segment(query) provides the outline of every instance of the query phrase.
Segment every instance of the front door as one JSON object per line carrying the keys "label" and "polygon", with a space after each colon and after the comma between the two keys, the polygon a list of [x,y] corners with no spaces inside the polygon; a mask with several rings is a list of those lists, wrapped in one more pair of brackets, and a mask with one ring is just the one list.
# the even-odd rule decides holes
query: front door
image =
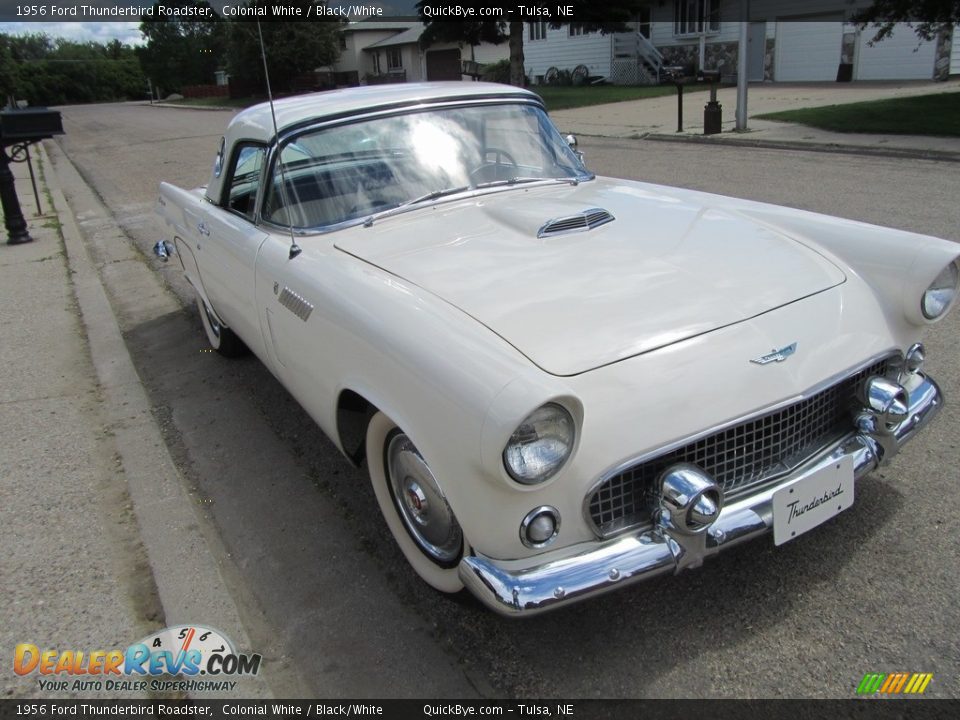
{"label": "front door", "polygon": [[257,254],[267,234],[254,224],[256,203],[263,177],[263,165],[266,153],[264,145],[245,143],[238,146],[232,157],[221,207],[207,203],[204,209],[205,218],[199,223],[196,256],[205,290],[215,312],[257,354],[261,356],[263,346],[254,294],[254,270]]}

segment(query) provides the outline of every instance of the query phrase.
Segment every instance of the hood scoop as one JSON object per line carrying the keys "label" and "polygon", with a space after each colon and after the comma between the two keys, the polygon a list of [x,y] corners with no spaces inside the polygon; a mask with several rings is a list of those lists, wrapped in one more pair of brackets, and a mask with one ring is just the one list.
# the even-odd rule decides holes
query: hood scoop
{"label": "hood scoop", "polygon": [[607,210],[600,208],[590,208],[572,215],[555,218],[548,221],[538,230],[537,237],[542,238],[588,231],[612,221],[616,218]]}

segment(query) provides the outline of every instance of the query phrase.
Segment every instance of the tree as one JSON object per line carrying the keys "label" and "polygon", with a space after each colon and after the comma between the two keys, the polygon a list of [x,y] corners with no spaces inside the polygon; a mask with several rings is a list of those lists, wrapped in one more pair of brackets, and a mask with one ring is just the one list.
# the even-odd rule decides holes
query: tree
{"label": "tree", "polygon": [[[146,42],[137,52],[143,72],[152,80],[153,84],[166,91],[177,91],[187,85],[207,84],[213,82],[215,71],[223,65],[225,60],[226,35],[223,21],[214,13],[214,20],[180,20],[179,16],[161,15],[155,10],[153,17],[145,17],[141,23],[140,30]],[[163,4],[169,7],[179,7],[210,6],[205,0],[169,0]]]}
{"label": "tree", "polygon": [[[511,85],[522,86],[526,84],[523,49],[524,21],[469,21],[455,22],[440,20],[432,20],[424,13],[425,7],[432,5],[430,0],[419,0],[415,6],[426,27],[421,39],[421,47],[427,47],[437,41],[458,42],[474,46],[484,42],[499,44],[505,40],[509,41],[511,70]],[[605,0],[601,3],[596,0],[566,0],[563,4],[572,6],[575,22],[589,32],[599,31],[604,34],[629,30],[626,23],[635,18],[646,4],[646,0]],[[488,2],[477,0],[462,0],[457,4],[470,8],[486,7]],[[555,15],[547,19],[541,18],[555,29],[574,21],[558,19]]]}
{"label": "tree", "polygon": [[0,106],[5,106],[8,99],[15,95],[18,82],[18,77],[17,66],[14,60],[11,48],[10,36],[0,34]]}
{"label": "tree", "polygon": [[[272,20],[260,24],[272,88],[281,92],[293,90],[296,78],[301,74],[335,63],[340,54],[339,35],[340,23],[332,21],[310,22],[302,21],[278,21]],[[265,85],[257,22],[232,21],[227,23],[229,29],[227,51],[229,72],[234,79],[242,78],[244,83],[254,94],[265,91]],[[284,6],[301,8],[305,18],[308,6],[323,6],[322,0],[285,0]],[[254,0],[248,3],[251,7],[265,7],[269,10],[273,4],[268,0]]]}
{"label": "tree", "polygon": [[145,83],[133,49],[118,43],[103,45],[93,42],[79,42],[62,39],[53,40],[42,33],[22,36],[0,35],[0,90],[5,98],[10,95],[34,105],[44,105],[112,100],[136,97],[141,97]]}
{"label": "tree", "polygon": [[[955,23],[960,23],[960,0],[874,0],[870,7],[855,12],[850,20],[865,28],[869,23],[878,29],[871,42],[880,42],[892,33],[896,23],[905,22],[910,23],[917,35],[924,40],[931,40]],[[959,42],[955,36],[954,42]]]}

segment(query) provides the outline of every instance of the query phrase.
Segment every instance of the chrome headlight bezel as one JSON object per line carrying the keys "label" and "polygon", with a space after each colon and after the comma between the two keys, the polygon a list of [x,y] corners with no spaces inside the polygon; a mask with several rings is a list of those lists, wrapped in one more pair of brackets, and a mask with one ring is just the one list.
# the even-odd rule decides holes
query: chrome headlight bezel
{"label": "chrome headlight bezel", "polygon": [[[558,402],[547,402],[528,414],[514,430],[503,449],[501,456],[504,469],[513,481],[526,486],[542,484],[557,474],[566,464],[573,452],[576,440],[576,427],[573,414]],[[542,467],[525,469],[521,465],[534,465],[528,461],[543,453],[553,454],[552,458],[545,460],[541,457]]]}
{"label": "chrome headlight bezel", "polygon": [[922,294],[920,300],[920,310],[924,318],[928,321],[935,321],[946,315],[955,301],[960,287],[960,260],[954,260],[943,268]]}

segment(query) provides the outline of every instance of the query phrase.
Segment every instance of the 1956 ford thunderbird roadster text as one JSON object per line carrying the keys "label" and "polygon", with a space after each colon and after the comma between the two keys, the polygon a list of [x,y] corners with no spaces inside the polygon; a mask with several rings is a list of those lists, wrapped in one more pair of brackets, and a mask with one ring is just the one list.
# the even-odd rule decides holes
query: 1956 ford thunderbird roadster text
{"label": "1956 ford thunderbird roadster text", "polygon": [[537,95],[510,87],[473,82],[368,87],[290,98],[259,106],[238,113],[225,131],[207,187],[188,191],[162,183],[159,203],[211,345],[226,357],[252,350],[353,462],[366,463],[385,521],[413,569],[429,584],[446,592],[467,589],[497,612],[526,616],[641,579],[693,567],[723,549],[767,532],[782,545],[852,505],[856,479],[888,460],[940,409],[941,390],[925,372],[920,332],[946,315],[957,294],[960,248],[953,242],[785,208],[669,187],[593,176],[549,120]]}

